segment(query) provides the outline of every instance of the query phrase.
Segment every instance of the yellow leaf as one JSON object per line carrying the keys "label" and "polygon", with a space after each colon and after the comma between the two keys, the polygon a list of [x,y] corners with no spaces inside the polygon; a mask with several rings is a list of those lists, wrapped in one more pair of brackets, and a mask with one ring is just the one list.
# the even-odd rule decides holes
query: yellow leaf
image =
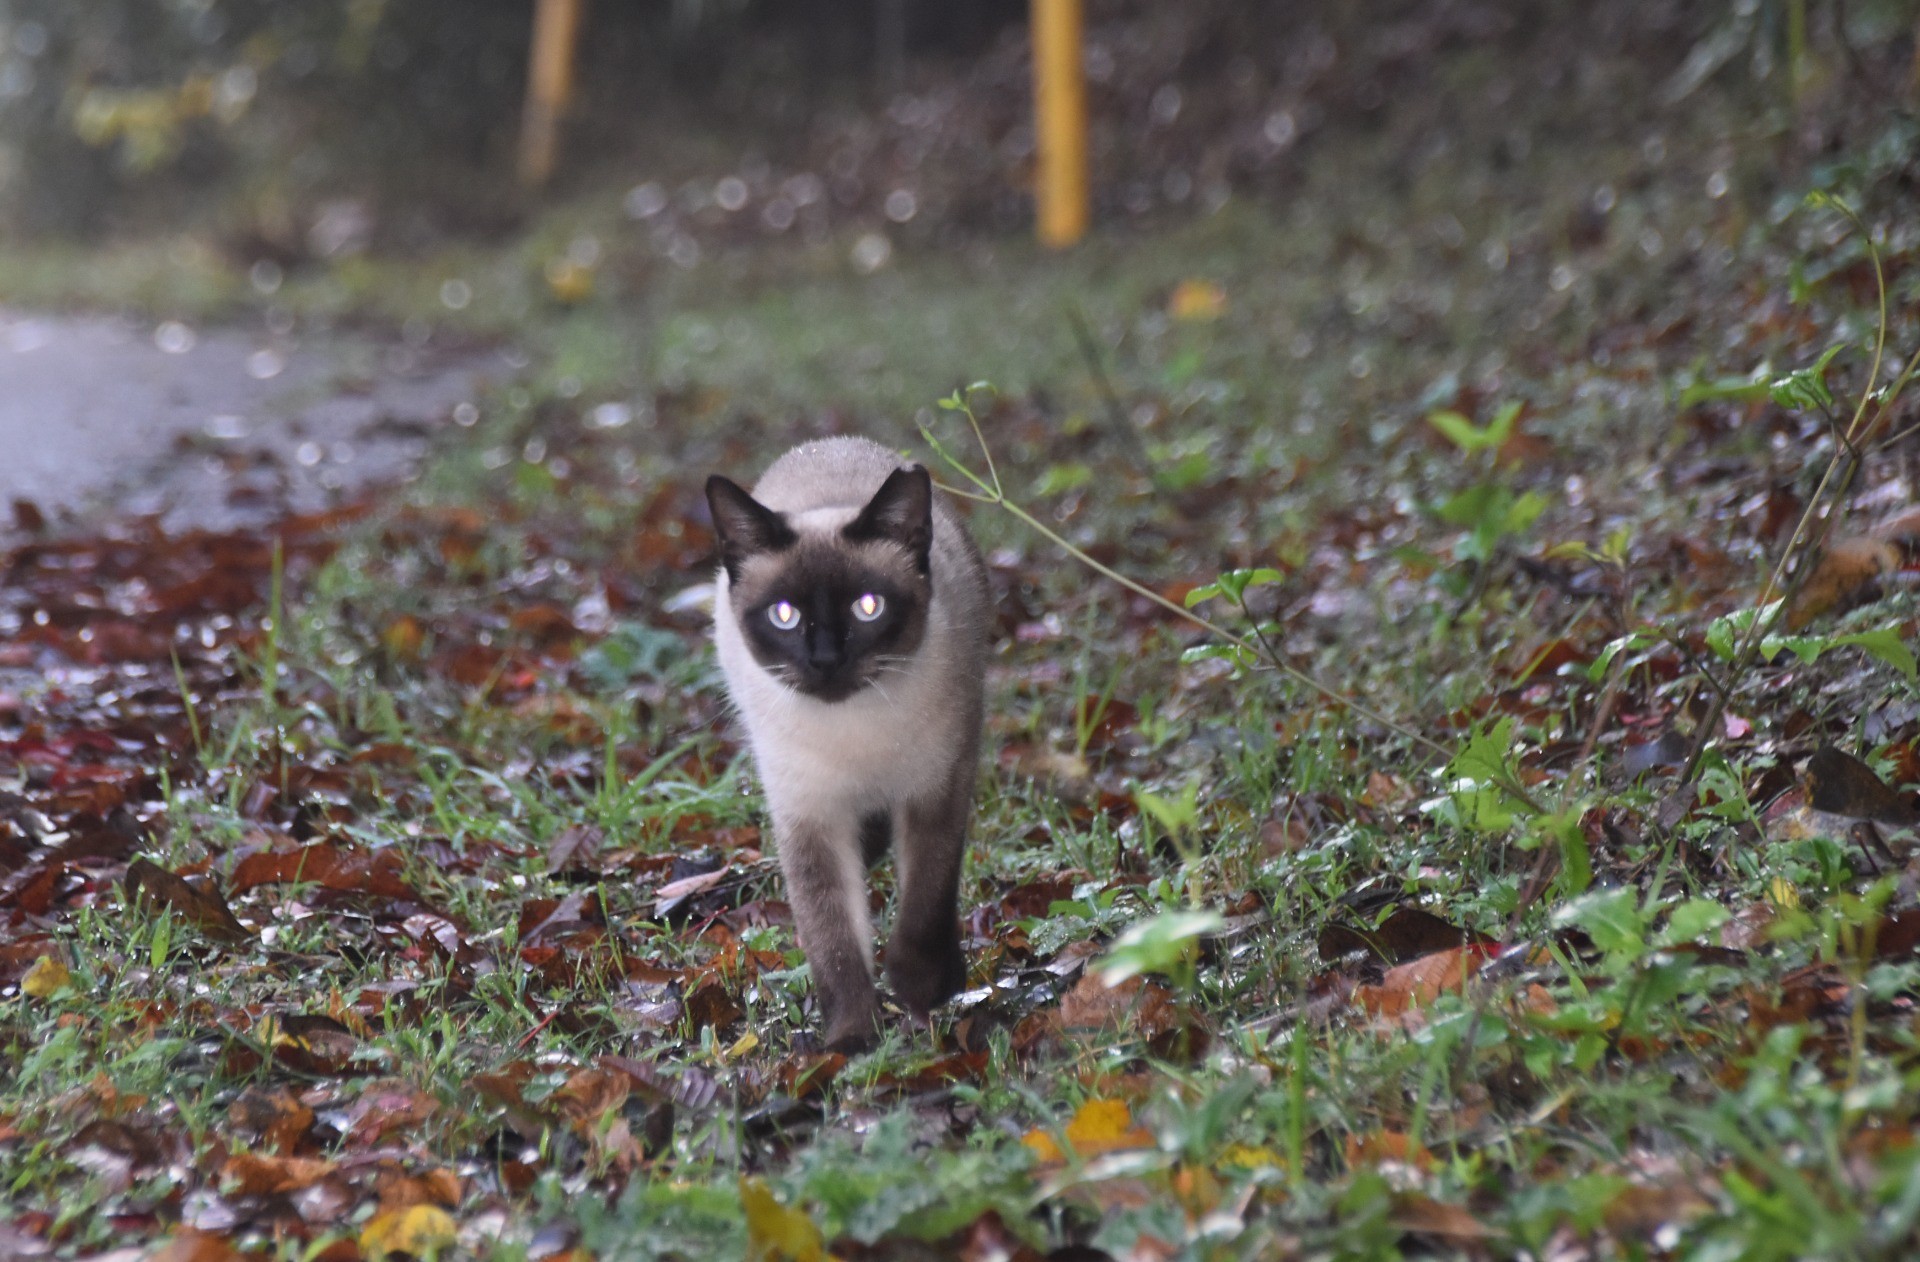
{"label": "yellow leaf", "polygon": [[419,620],[409,615],[402,615],[389,623],[381,633],[382,644],[390,656],[397,659],[416,659],[421,655],[427,633]]}
{"label": "yellow leaf", "polygon": [[358,1242],[360,1250],[370,1258],[380,1258],[392,1252],[422,1256],[454,1244],[457,1234],[456,1223],[446,1211],[434,1205],[417,1204],[376,1214],[361,1231]]}
{"label": "yellow leaf", "polygon": [[47,999],[71,983],[70,972],[66,965],[55,957],[42,955],[36,960],[21,982],[23,994],[36,999]]}
{"label": "yellow leaf", "polygon": [[[1065,1138],[1078,1156],[1085,1158],[1116,1150],[1152,1146],[1152,1136],[1133,1126],[1129,1107],[1124,1100],[1095,1098],[1084,1102],[1064,1129]],[[1036,1128],[1023,1138],[1023,1143],[1035,1152],[1043,1163],[1064,1161],[1064,1155],[1052,1136]]]}
{"label": "yellow leaf", "polygon": [[1209,280],[1189,279],[1181,282],[1175,287],[1168,301],[1168,312],[1172,319],[1195,322],[1209,322],[1219,319],[1226,311],[1227,297],[1223,288]]}
{"label": "yellow leaf", "polygon": [[780,1204],[763,1181],[743,1177],[738,1185],[748,1230],[748,1257],[754,1262],[829,1262],[818,1227],[803,1210]]}
{"label": "yellow leaf", "polygon": [[574,305],[586,300],[593,292],[595,277],[592,269],[570,259],[561,258],[552,261],[545,267],[545,276],[551,296],[557,301],[565,305]]}
{"label": "yellow leaf", "polygon": [[1281,1167],[1285,1164],[1282,1157],[1269,1148],[1244,1145],[1230,1146],[1222,1155],[1219,1163],[1222,1167],[1247,1171]]}
{"label": "yellow leaf", "polygon": [[748,1032],[721,1053],[721,1059],[725,1061],[734,1061],[756,1049],[759,1045],[759,1040],[755,1034]]}
{"label": "yellow leaf", "polygon": [[1791,909],[1800,906],[1801,901],[1796,888],[1790,881],[1783,877],[1775,877],[1769,883],[1767,890],[1768,899],[1774,906],[1784,909]]}

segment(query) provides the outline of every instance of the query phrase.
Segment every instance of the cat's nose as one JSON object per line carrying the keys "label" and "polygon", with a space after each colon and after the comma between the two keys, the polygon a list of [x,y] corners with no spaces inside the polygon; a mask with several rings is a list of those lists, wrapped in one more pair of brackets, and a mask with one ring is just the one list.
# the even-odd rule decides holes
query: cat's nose
{"label": "cat's nose", "polygon": [[836,638],[825,628],[815,627],[807,637],[807,663],[815,669],[825,670],[839,665],[843,657],[841,647]]}

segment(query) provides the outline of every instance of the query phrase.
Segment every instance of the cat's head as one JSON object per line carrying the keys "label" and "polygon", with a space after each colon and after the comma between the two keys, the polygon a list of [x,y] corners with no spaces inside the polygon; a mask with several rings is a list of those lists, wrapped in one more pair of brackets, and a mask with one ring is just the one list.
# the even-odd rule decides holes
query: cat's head
{"label": "cat's head", "polygon": [[727,578],[729,608],[755,660],[777,680],[800,693],[825,701],[841,701],[874,684],[884,694],[888,674],[901,674],[924,637],[931,594],[932,488],[927,470],[917,464],[894,471],[850,522],[823,528],[766,507],[734,483],[718,475],[709,478],[706,491]]}

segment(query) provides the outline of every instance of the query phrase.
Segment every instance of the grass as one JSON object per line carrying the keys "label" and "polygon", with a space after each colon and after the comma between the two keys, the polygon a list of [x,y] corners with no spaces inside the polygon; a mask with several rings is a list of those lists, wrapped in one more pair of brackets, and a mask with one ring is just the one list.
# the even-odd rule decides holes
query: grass
{"label": "grass", "polygon": [[[1765,220],[1768,185],[1695,198],[1691,171],[1625,196],[1604,242],[1580,249],[1545,230],[1604,178],[1624,190],[1642,144],[1610,134],[1549,150],[1517,177],[1442,158],[1382,192],[1392,130],[1307,173],[1299,197],[1099,240],[1065,257],[994,239],[955,254],[902,246],[881,273],[859,275],[840,240],[813,250],[748,249],[639,283],[641,248],[593,193],[509,247],[291,278],[275,297],[308,319],[422,319],[529,347],[529,377],[488,401],[473,440],[321,555],[290,552],[236,619],[198,618],[170,652],[72,669],[82,642],[31,638],[24,605],[9,634],[51,670],[7,728],[11,791],[56,828],[8,834],[10,873],[59,872],[47,909],[11,920],[0,1010],[0,1215],[72,1257],[198,1225],[269,1257],[371,1254],[407,1207],[433,1207],[410,1252],[495,1258],[727,1256],[1033,1256],[1072,1244],[1121,1256],[1903,1256],[1919,1220],[1910,892],[1843,817],[1809,815],[1795,768],[1823,740],[1857,751],[1896,789],[1913,780],[1912,678],[1837,641],[1814,660],[1713,667],[1713,621],[1752,602],[1772,557],[1774,496],[1805,496],[1831,442],[1824,424],[1786,408],[1672,404],[1698,378],[1804,364],[1867,329],[1822,222]],[[974,396],[1012,497],[1073,545],[1173,601],[1239,567],[1271,567],[1230,616],[1263,625],[1285,661],[1463,757],[1448,768],[1410,737],[1267,667],[1204,654],[1201,633],[1087,572],[988,505],[972,514],[1002,593],[989,745],[966,887],[974,988],[934,1036],[902,1030],[846,1065],[812,1053],[809,985],[703,635],[699,475],[748,471],[796,436],[841,423],[905,444],[921,422],[958,451],[968,431],[934,401],[982,376],[999,392]],[[9,302],[108,302],[212,320],[257,308],[244,276],[212,254],[130,248],[1,270]],[[1088,969],[1125,931],[1199,906],[1220,913],[1217,931],[1170,937],[1146,982],[1110,991]],[[223,940],[187,895],[130,901],[119,878],[131,853],[218,884],[251,936]],[[1715,686],[1730,698],[1696,796],[1627,734],[1687,739]],[[568,306],[543,291],[542,261],[587,231],[608,242],[594,295]],[[1812,635],[1913,630],[1914,598],[1890,583],[1881,598],[1823,613]],[[18,559],[22,591],[107,628],[99,592]],[[1426,420],[1442,408],[1484,427],[1512,400],[1524,440],[1481,453]],[[1665,140],[1674,167],[1722,143],[1720,103]],[[1667,630],[1621,652],[1616,708],[1586,668],[1614,639],[1650,625]],[[107,807],[63,794],[126,767],[152,779]],[[1083,314],[1145,468],[1070,331]],[[1195,279],[1225,290],[1217,319],[1178,317],[1173,296]],[[1897,491],[1903,447],[1869,461],[1863,512]],[[299,852],[299,872],[238,888],[249,861]],[[669,913],[657,888],[710,872],[716,883]],[[1895,345],[1912,343],[1912,280],[1897,281]],[[1406,908],[1437,917],[1442,937],[1403,939]],[[65,986],[24,985],[42,956],[69,970]],[[117,806],[139,827],[118,852],[104,825]],[[1865,389],[1859,355],[1845,354],[1835,385]],[[459,313],[439,300],[449,276],[473,289]],[[106,730],[113,747],[33,746]],[[1494,767],[1549,809],[1521,812]],[[166,541],[147,542],[149,574],[175,562]]]}

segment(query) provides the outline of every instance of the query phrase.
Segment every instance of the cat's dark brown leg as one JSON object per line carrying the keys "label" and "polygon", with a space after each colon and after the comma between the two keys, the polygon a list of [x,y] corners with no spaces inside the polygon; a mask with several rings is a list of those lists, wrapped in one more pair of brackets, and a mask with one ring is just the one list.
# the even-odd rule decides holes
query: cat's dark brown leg
{"label": "cat's dark brown leg", "polygon": [[909,804],[902,812],[896,841],[899,894],[893,931],[886,952],[887,978],[896,997],[911,1014],[924,1020],[929,1010],[961,991],[966,983],[966,962],[960,944],[957,903],[972,787],[970,782],[953,788],[945,797],[926,804]]}
{"label": "cat's dark brown leg", "polygon": [[810,966],[819,1003],[825,1044],[830,1051],[853,1052],[872,1046],[876,1038],[878,1007],[872,972],[872,935],[864,867],[858,839],[809,824],[779,830],[779,856],[802,950]]}

